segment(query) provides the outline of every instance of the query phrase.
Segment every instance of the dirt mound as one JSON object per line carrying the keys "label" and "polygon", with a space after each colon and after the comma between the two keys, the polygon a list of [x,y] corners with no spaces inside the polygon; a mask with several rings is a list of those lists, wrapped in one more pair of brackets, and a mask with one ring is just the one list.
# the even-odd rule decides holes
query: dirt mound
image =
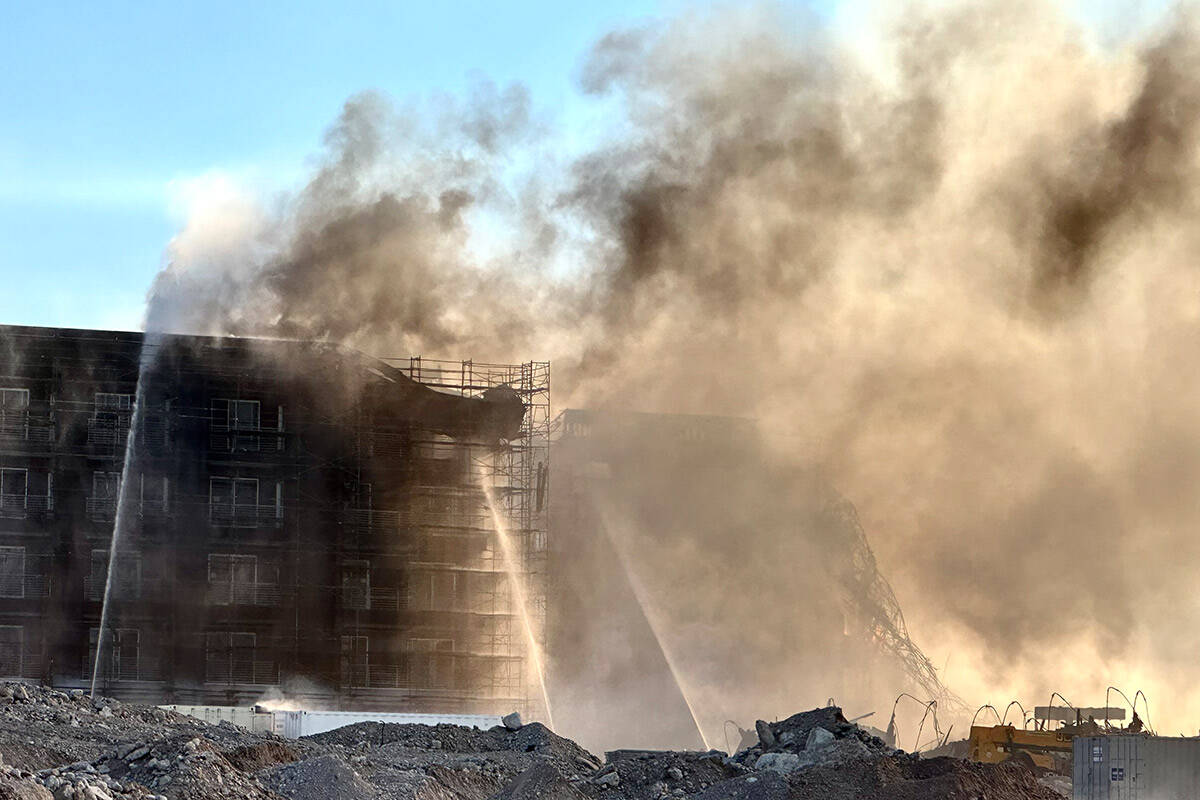
{"label": "dirt mound", "polygon": [[492,796],[489,800],[586,800],[585,796],[571,785],[555,768],[545,762],[531,767],[519,775],[499,792]]}
{"label": "dirt mound", "polygon": [[343,798],[347,800],[373,800],[377,793],[372,786],[361,779],[345,761],[333,755],[323,755],[318,757],[277,767],[263,776],[263,781],[268,787],[291,800],[326,800],[330,798]]}
{"label": "dirt mound", "polygon": [[414,800],[488,800],[504,782],[493,775],[486,775],[481,772],[466,771],[434,766],[427,771],[425,780]]}
{"label": "dirt mound", "polygon": [[457,753],[534,752],[570,761],[577,756],[595,758],[572,741],[556,735],[539,722],[530,723],[515,731],[499,726],[485,730],[447,724],[430,725],[363,722],[307,737],[308,741],[327,746],[333,745],[381,747],[392,744],[420,750],[437,750]]}
{"label": "dirt mound", "polygon": [[261,743],[237,748],[223,755],[236,768],[243,771],[254,771],[277,765],[290,763],[297,760],[297,754],[293,749],[279,742],[267,741]]}
{"label": "dirt mound", "polygon": [[718,783],[693,796],[697,800],[791,800],[793,790],[782,776],[774,773],[767,773],[760,775],[754,774],[742,776]]}

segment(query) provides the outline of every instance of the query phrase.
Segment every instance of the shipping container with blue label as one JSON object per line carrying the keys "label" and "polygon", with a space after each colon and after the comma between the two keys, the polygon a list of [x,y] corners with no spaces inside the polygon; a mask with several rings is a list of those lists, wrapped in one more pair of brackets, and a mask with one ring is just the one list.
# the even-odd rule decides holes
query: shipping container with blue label
{"label": "shipping container with blue label", "polygon": [[1174,738],[1140,735],[1076,737],[1073,743],[1073,800],[1200,800],[1200,738]]}

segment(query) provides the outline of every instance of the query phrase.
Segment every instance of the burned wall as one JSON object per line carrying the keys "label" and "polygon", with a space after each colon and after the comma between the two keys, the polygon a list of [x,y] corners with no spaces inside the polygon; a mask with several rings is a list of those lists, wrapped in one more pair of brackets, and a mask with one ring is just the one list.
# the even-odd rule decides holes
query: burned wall
{"label": "burned wall", "polygon": [[[461,597],[494,589],[497,579],[453,580],[488,544],[476,523],[486,512],[471,469],[470,447],[488,450],[519,431],[524,411],[519,399],[503,393],[475,399],[436,393],[390,368],[351,352],[312,343],[2,328],[4,340],[19,340],[21,363],[0,365],[7,393],[0,456],[6,499],[0,519],[4,576],[0,590],[0,625],[20,636],[0,645],[3,672],[70,686],[89,685],[96,664],[100,689],[112,694],[160,702],[246,703],[282,686],[301,685],[318,702],[334,705],[435,710],[491,711],[523,702],[522,686],[508,685],[506,700],[497,699],[498,673],[521,673],[522,656],[476,646],[488,624],[508,624],[508,616],[474,617]],[[433,530],[441,530],[443,546],[430,549]],[[429,570],[453,579],[434,587]],[[107,594],[108,613],[102,639],[99,628]]]}

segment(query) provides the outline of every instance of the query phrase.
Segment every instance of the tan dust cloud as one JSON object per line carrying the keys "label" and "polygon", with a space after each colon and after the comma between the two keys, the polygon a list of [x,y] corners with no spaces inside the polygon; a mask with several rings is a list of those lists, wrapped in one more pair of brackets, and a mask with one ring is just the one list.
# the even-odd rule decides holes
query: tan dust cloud
{"label": "tan dust cloud", "polygon": [[[1197,27],[1188,14],[1176,14],[1144,40],[1101,51],[1061,10],[1040,2],[986,2],[899,14],[871,64],[829,34],[775,9],[693,15],[607,35],[587,55],[581,75],[583,90],[617,98],[625,115],[601,146],[570,159],[556,151],[553,125],[540,119],[523,91],[484,86],[462,107],[413,115],[371,95],[353,98],[329,134],[325,162],[304,190],[250,224],[187,226],[176,239],[152,294],[148,325],[162,329],[327,338],[380,354],[554,361],[556,405],[745,416],[757,419],[771,457],[739,501],[772,502],[717,571],[703,548],[677,546],[687,535],[645,547],[649,575],[680,576],[695,564],[736,597],[770,585],[777,603],[710,603],[676,584],[650,588],[710,707],[709,717],[793,712],[828,692],[808,670],[774,686],[805,642],[780,647],[770,635],[828,590],[802,566],[827,534],[789,513],[805,504],[799,475],[818,474],[854,501],[918,640],[968,702],[1041,702],[1055,689],[1079,704],[1099,704],[1108,683],[1149,693],[1160,729],[1191,732],[1200,724],[1200,697],[1193,688],[1200,608],[1190,589],[1200,576],[1200,413],[1200,238],[1195,147],[1200,110]],[[745,636],[748,609],[755,610],[758,636]],[[687,615],[698,607],[711,611],[702,624]]]}

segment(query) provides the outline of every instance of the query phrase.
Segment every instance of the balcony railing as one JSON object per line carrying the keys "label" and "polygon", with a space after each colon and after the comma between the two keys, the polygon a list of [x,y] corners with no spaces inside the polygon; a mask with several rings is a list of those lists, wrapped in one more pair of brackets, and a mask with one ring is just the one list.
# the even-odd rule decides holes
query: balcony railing
{"label": "balcony railing", "polygon": [[[388,664],[368,664],[365,669],[360,665],[355,665],[347,676],[353,685],[368,688],[421,689],[432,690],[450,690],[454,689],[455,656],[450,653],[433,653],[406,657],[405,662]],[[415,659],[422,663],[412,663]]]}
{"label": "balcony railing", "polygon": [[25,599],[35,599],[48,597],[50,593],[50,580],[47,575],[34,573],[27,573],[22,576],[16,576],[11,581],[7,579],[0,581],[0,600]]}
{"label": "balcony railing", "polygon": [[[101,664],[101,680],[109,682],[162,681],[164,675],[162,658],[140,652],[140,648],[122,647],[122,654],[116,658],[106,657]],[[93,649],[84,665],[83,675],[91,676],[94,665],[95,653]],[[106,651],[111,647],[111,643],[106,643]]]}
{"label": "balcony railing", "polygon": [[21,644],[9,643],[0,648],[0,678],[39,677],[44,676],[41,653],[24,651]]}
{"label": "balcony railing", "polygon": [[284,435],[282,431],[256,428],[231,428],[224,425],[214,424],[211,428],[209,449],[220,452],[267,452],[284,450]]}
{"label": "balcony railing", "polygon": [[270,685],[277,684],[279,679],[278,663],[271,660],[250,660],[237,657],[231,660],[225,653],[209,655],[206,668],[206,682],[220,684],[251,684]]}
{"label": "balcony railing", "polygon": [[[92,417],[88,419],[87,446],[107,450],[122,451],[126,444],[131,427],[131,418],[126,416],[119,419],[111,419]],[[146,413],[139,420],[137,443],[140,448],[148,448],[154,450],[161,450],[167,441],[167,419],[161,414]]]}
{"label": "balcony railing", "polygon": [[368,688],[406,688],[407,682],[407,670],[400,665],[380,665],[370,664],[366,670],[368,678],[366,683]]}
{"label": "balcony railing", "polygon": [[0,441],[24,440],[39,443],[49,443],[53,438],[53,426],[48,418],[31,416],[28,412],[10,412],[0,413]]}
{"label": "balcony railing", "polygon": [[393,587],[371,587],[370,592],[370,602],[369,607],[362,604],[361,592],[342,592],[343,608],[348,610],[399,611],[435,612],[460,614],[464,613],[511,618],[513,614],[510,596],[504,584],[507,579],[503,574],[496,574],[496,585],[492,587],[480,586],[465,595],[452,595],[447,597],[429,598],[427,589],[419,594],[413,591],[405,592]]}
{"label": "balcony railing", "polygon": [[378,529],[393,529],[401,527],[442,527],[473,528],[483,531],[491,528],[494,524],[491,515],[482,510],[466,513],[450,510],[405,509],[401,510],[356,509],[344,509],[341,513],[343,522],[351,526]]}
{"label": "balcony railing", "polygon": [[210,449],[221,452],[257,452],[263,449],[260,435],[255,432],[239,432],[237,433],[213,433],[210,437]]}
{"label": "balcony railing", "polygon": [[396,612],[400,610],[402,597],[399,589],[394,587],[372,587],[368,590],[364,587],[343,587],[340,595],[342,608],[346,610],[379,610]]}
{"label": "balcony railing", "polygon": [[[255,660],[252,669],[248,676],[250,678],[249,683],[265,685],[277,684],[279,681],[279,673],[278,664],[272,660]],[[244,675],[234,677],[248,677]]]}
{"label": "balcony railing", "polygon": [[138,438],[139,447],[154,450],[160,450],[166,448],[169,442],[167,419],[161,414],[146,413],[141,419]]}
{"label": "balcony railing", "polygon": [[396,588],[378,587],[372,587],[370,593],[370,604],[372,609],[392,611],[398,611],[401,606],[401,595],[400,590]]}
{"label": "balcony railing", "polygon": [[29,417],[28,412],[0,412],[0,438],[9,439],[25,439],[29,428]]}
{"label": "balcony railing", "polygon": [[130,422],[128,418],[115,420],[92,417],[88,419],[87,445],[92,446],[118,448],[124,448],[130,429]]}
{"label": "balcony railing", "polygon": [[48,575],[40,574],[33,574],[27,573],[24,577],[24,596],[27,598],[44,598],[50,596],[51,581]]}
{"label": "balcony railing", "polygon": [[111,520],[115,515],[118,499],[115,497],[91,497],[86,499],[85,504],[87,514],[91,519],[106,520]]}
{"label": "balcony railing", "polygon": [[281,605],[282,591],[278,584],[270,583],[222,583],[209,586],[209,602],[213,605],[231,605],[273,607]]}
{"label": "balcony railing", "polygon": [[47,513],[53,511],[53,497],[48,495],[37,495],[11,494],[9,495],[0,495],[0,517],[11,518],[24,518],[30,515]]}
{"label": "balcony railing", "polygon": [[[85,500],[86,515],[95,520],[112,520],[115,516],[118,504],[118,497],[92,497]],[[137,512],[140,517],[158,517],[169,513],[166,505],[161,498],[154,500],[143,500],[133,497],[127,501],[129,513]]]}
{"label": "balcony railing", "polygon": [[[163,581],[127,576],[125,577],[115,577],[111,590],[111,598],[120,601],[153,600],[163,595],[165,585]],[[105,590],[106,576],[100,575],[84,575],[84,600],[98,602],[103,600]],[[122,572],[119,566],[117,571],[118,575]]]}
{"label": "balcony railing", "polygon": [[210,503],[209,508],[210,521],[216,524],[230,525],[241,527],[251,527],[261,525],[282,523],[282,508],[272,505],[220,503]]}
{"label": "balcony railing", "polygon": [[426,594],[415,596],[411,594],[399,598],[405,611],[500,616],[512,616],[514,613],[509,592],[502,589],[489,590],[482,588],[464,597],[458,596],[431,598]]}

